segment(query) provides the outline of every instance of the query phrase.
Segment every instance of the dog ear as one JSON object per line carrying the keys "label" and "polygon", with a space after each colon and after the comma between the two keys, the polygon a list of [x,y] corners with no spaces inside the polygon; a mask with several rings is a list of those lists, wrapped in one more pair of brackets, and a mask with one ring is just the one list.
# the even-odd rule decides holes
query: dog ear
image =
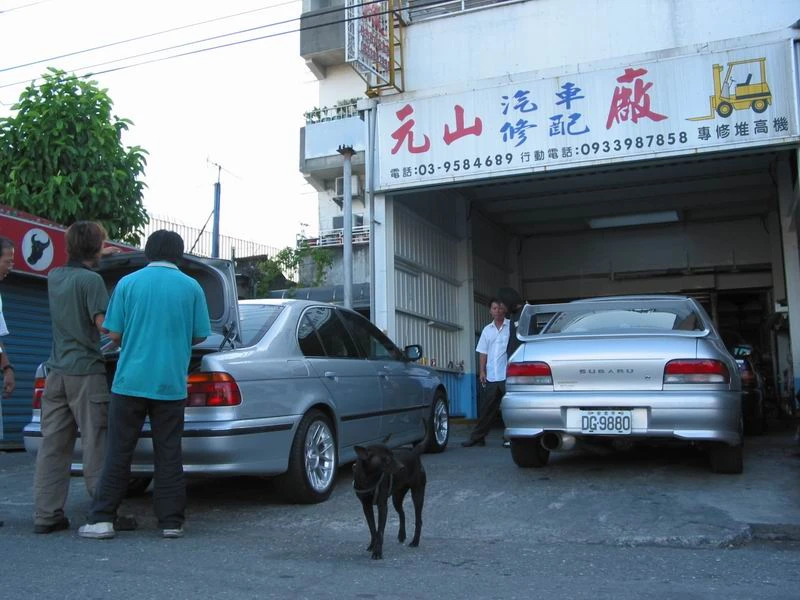
{"label": "dog ear", "polygon": [[369,458],[369,454],[366,448],[365,448],[361,446],[354,446],[354,449],[357,455],[360,460],[367,461]]}

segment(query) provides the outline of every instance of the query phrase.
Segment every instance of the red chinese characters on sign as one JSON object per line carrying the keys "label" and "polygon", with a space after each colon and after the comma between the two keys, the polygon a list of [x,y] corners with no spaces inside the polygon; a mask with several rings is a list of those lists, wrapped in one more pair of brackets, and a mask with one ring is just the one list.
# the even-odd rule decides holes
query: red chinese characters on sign
{"label": "red chinese characters on sign", "polygon": [[404,120],[410,116],[414,111],[410,104],[406,104],[405,106],[395,113],[397,117],[402,123],[400,127],[390,135],[397,142],[391,151],[392,154],[396,154],[405,141],[407,144],[407,148],[410,153],[414,154],[423,153],[429,150],[430,146],[430,140],[427,135],[423,135],[424,143],[418,146],[414,146],[414,133],[413,129],[416,122],[414,119]]}
{"label": "red chinese characters on sign", "polygon": [[448,146],[454,141],[468,135],[480,136],[482,132],[482,122],[480,118],[476,117],[473,124],[469,127],[465,127],[464,122],[464,111],[463,107],[459,105],[455,105],[456,124],[455,131],[451,131],[449,125],[445,124],[443,139]]}
{"label": "red chinese characters on sign", "polygon": [[[413,114],[414,110],[411,104],[407,104],[395,113],[401,124],[390,136],[397,141],[390,152],[395,155],[405,143],[408,153],[417,154],[427,152],[430,148],[431,143],[429,137],[423,133],[423,143],[415,145],[415,135],[414,128],[416,121],[409,117]],[[458,139],[469,135],[480,136],[483,130],[483,124],[480,118],[476,117],[471,125],[467,126],[465,122],[465,112],[463,107],[455,104],[454,108],[455,116],[455,125],[453,129],[446,123],[443,127],[443,140],[448,146]]]}
{"label": "red chinese characters on sign", "polygon": [[605,128],[609,130],[613,123],[629,120],[636,124],[640,119],[647,118],[658,121],[668,118],[664,115],[653,112],[650,108],[651,100],[648,92],[653,87],[653,82],[645,82],[642,78],[648,71],[643,68],[636,69],[626,68],[624,74],[616,79],[619,84],[628,84],[633,83],[633,88],[625,85],[619,85],[615,89]]}
{"label": "red chinese characters on sign", "polygon": [[382,1],[375,4],[363,5],[362,17],[359,23],[359,37],[360,41],[359,56],[370,68],[380,74],[387,74],[390,69],[389,53],[390,53],[387,10]]}

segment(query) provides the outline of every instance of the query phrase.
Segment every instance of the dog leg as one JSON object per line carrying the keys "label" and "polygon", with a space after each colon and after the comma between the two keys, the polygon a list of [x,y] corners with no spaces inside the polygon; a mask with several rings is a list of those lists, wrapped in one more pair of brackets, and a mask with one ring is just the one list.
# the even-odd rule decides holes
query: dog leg
{"label": "dog leg", "polygon": [[426,480],[423,478],[422,482],[411,490],[411,494],[415,513],[415,529],[413,538],[409,546],[412,547],[417,547],[419,544],[422,525],[422,512],[424,501]]}
{"label": "dog leg", "polygon": [[388,510],[388,497],[384,497],[378,504],[378,526],[376,536],[376,542],[373,548],[372,555],[372,559],[382,559],[382,548]]}
{"label": "dog leg", "polygon": [[370,543],[366,551],[373,551],[377,540],[376,528],[373,508],[371,503],[367,502],[362,502],[362,506],[369,529],[370,533]]}
{"label": "dog leg", "polygon": [[398,542],[403,543],[406,538],[405,515],[403,508],[403,503],[407,488],[405,488],[396,492],[395,493],[392,498],[394,507],[399,517],[399,525]]}

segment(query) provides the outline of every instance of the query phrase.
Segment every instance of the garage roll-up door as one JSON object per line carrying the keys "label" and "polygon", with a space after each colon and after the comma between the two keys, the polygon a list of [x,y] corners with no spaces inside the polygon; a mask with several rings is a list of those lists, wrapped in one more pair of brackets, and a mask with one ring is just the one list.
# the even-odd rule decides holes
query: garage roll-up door
{"label": "garage roll-up door", "polygon": [[16,389],[10,398],[2,398],[3,445],[22,444],[22,430],[31,418],[31,404],[34,376],[37,365],[49,357],[51,346],[51,328],[47,294],[46,280],[12,273],[0,285],[0,293],[3,303],[3,311],[10,333],[3,341],[16,372]]}

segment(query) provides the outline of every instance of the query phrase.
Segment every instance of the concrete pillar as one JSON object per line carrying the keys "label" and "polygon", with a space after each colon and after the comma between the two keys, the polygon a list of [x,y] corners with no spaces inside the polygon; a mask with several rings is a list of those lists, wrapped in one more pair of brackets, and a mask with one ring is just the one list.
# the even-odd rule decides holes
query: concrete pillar
{"label": "concrete pillar", "polygon": [[378,328],[386,332],[390,337],[395,338],[395,306],[394,261],[394,247],[393,204],[391,198],[381,194],[374,194],[374,221],[375,269],[373,284],[375,288],[375,315],[374,322]]}
{"label": "concrete pillar", "polygon": [[797,225],[798,203],[799,196],[797,188],[792,185],[792,168],[788,156],[782,156],[778,163],[777,170],[778,194],[786,291],[785,298],[789,313],[789,325],[792,372],[794,387],[791,397],[800,389],[800,254],[798,248],[798,234]]}
{"label": "concrete pillar", "polygon": [[452,199],[454,218],[458,224],[457,232],[459,239],[458,246],[457,277],[461,284],[458,296],[458,307],[459,323],[463,326],[458,336],[459,360],[463,360],[463,383],[458,389],[460,398],[451,398],[451,412],[459,413],[468,418],[477,418],[476,401],[477,393],[475,381],[474,362],[476,339],[475,341],[474,274],[471,221],[466,220],[470,201],[459,196]]}

